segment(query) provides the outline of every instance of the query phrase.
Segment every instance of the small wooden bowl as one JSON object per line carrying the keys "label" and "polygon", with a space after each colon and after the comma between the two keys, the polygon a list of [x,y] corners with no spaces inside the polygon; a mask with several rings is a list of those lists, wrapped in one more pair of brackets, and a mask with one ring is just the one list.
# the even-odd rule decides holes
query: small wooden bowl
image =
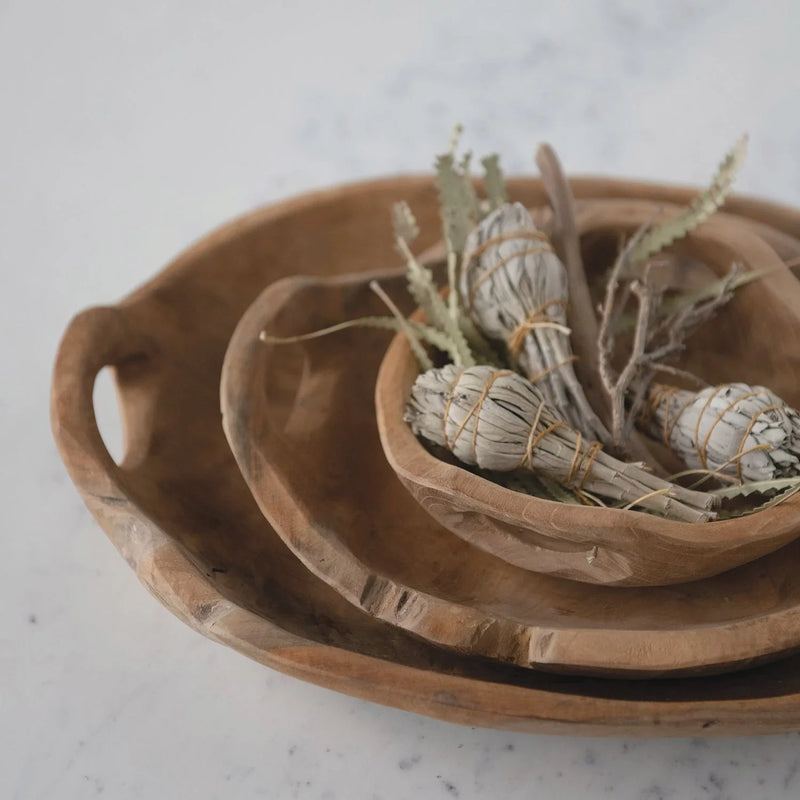
{"label": "small wooden bowl", "polygon": [[[380,434],[386,457],[407,489],[434,518],[465,540],[513,564],[529,570],[591,583],[622,586],[669,585],[715,575],[774,551],[800,535],[800,496],[796,495],[778,506],[741,518],[701,524],[681,523],[638,512],[567,505],[528,496],[502,487],[459,466],[437,459],[418,441],[402,418],[405,404],[419,368],[404,336],[398,335],[387,352],[376,384],[376,408]],[[738,290],[735,298],[691,339],[684,365],[713,384],[742,380],[771,387],[791,405],[800,406],[800,285],[771,247],[738,220],[719,213],[675,249],[706,262],[717,274],[724,274],[735,259],[747,269],[768,269],[771,274]],[[650,219],[664,205],[634,200],[597,200],[583,204],[577,215],[581,236],[615,238],[621,232],[629,232]]]}

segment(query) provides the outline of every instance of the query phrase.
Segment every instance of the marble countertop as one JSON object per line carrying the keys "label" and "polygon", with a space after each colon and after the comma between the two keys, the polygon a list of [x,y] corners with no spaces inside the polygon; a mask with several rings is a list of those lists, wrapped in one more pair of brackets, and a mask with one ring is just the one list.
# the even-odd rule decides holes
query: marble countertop
{"label": "marble countertop", "polygon": [[[60,332],[77,309],[119,299],[201,234],[247,209],[300,191],[366,176],[427,169],[458,121],[466,125],[465,145],[481,153],[499,150],[509,172],[531,171],[534,146],[544,138],[555,145],[568,170],[702,183],[740,132],[750,131],[752,147],[739,189],[800,205],[800,114],[795,93],[800,65],[800,5],[787,2],[509,2],[253,2],[29,3],[13,0],[0,4],[0,95],[3,107],[0,236],[3,280],[0,483],[4,512],[0,588],[6,613],[0,642],[0,798],[294,798],[344,799],[590,797],[639,798],[795,798],[800,792],[800,736],[699,740],[569,739],[457,727],[334,694],[268,670],[192,632],[148,595],[84,509],[58,457],[47,426],[50,371]],[[102,426],[111,439],[118,435],[106,385],[98,397]]]}

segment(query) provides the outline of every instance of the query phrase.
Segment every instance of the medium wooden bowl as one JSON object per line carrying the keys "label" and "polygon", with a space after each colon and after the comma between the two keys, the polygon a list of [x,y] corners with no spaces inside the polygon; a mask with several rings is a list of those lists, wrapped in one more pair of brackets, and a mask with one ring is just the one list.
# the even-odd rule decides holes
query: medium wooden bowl
{"label": "medium wooden bowl", "polygon": [[[295,344],[264,344],[257,339],[262,329],[278,336],[290,336],[381,312],[381,303],[369,289],[369,278],[356,275],[330,278],[292,277],[269,286],[245,313],[231,338],[222,373],[223,426],[241,471],[268,521],[307,567],[363,611],[443,646],[528,667],[584,674],[648,677],[673,673],[717,672],[739,668],[755,659],[774,657],[800,645],[800,586],[794,579],[799,542],[775,555],[706,580],[665,587],[621,588],[591,585],[526,571],[469,544],[440,526],[405,490],[385,459],[376,430],[373,402],[375,377],[384,352],[385,334],[353,329]],[[400,308],[411,305],[402,274],[381,281]]]}
{"label": "medium wooden bowl", "polygon": [[[568,505],[529,496],[504,488],[457,465],[436,458],[419,442],[403,420],[403,408],[419,369],[405,337],[397,336],[387,352],[376,384],[376,409],[381,440],[389,463],[416,500],[438,521],[465,540],[513,564],[529,570],[597,584],[624,586],[666,585],[691,581],[715,575],[774,551],[800,535],[800,494],[777,506],[742,518],[700,524],[682,523],[639,512]],[[690,348],[683,360],[687,368],[714,384],[739,380],[769,386],[792,405],[800,405],[800,284],[769,245],[734,217],[720,214],[701,227],[677,249],[701,260],[721,276],[736,259],[747,269],[771,270],[767,276],[738,290],[734,300],[690,340]],[[660,206],[647,201],[599,200],[585,204],[578,214],[578,227],[584,239],[615,241],[620,231],[629,232],[653,217]],[[608,266],[606,261],[592,263],[592,252],[587,252],[588,267],[598,271]]]}
{"label": "medium wooden bowl", "polygon": [[[718,677],[631,682],[550,675],[453,655],[363,614],[303,567],[265,521],[236,467],[219,425],[218,385],[223,353],[237,320],[265,284],[296,268],[305,272],[367,268],[374,258],[394,257],[380,236],[365,253],[355,227],[365,222],[380,230],[390,202],[411,196],[427,208],[427,221],[436,219],[436,195],[431,177],[372,182],[301,197],[234,221],[205,238],[118,306],[87,310],[72,321],[61,342],[53,376],[52,425],[59,450],[84,501],[146,588],[169,610],[200,633],[279,671],[345,693],[460,724],[573,735],[701,736],[785,732],[800,728],[800,657],[793,657],[752,670]],[[111,459],[98,432],[91,398],[95,374],[107,364],[114,369],[125,423],[127,455],[119,466]],[[789,209],[742,199],[746,211],[790,234],[800,229],[800,217]],[[637,192],[659,197],[673,189],[594,180],[575,184],[579,192]],[[346,265],[322,257],[332,237],[340,250],[351,240]],[[538,181],[523,184],[531,203],[544,200]],[[308,232],[323,225],[316,243],[307,243]],[[282,258],[288,247],[294,259]]]}

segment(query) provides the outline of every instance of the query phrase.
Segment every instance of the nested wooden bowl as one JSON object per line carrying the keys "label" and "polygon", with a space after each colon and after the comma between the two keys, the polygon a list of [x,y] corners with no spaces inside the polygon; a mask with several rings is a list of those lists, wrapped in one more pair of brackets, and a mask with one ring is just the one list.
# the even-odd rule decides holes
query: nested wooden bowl
{"label": "nested wooden bowl", "polygon": [[[622,586],[669,585],[715,575],[774,551],[800,535],[800,494],[779,505],[744,517],[700,524],[682,523],[639,512],[568,505],[532,497],[507,489],[458,465],[436,458],[417,440],[403,419],[403,408],[419,369],[405,337],[399,334],[388,349],[376,384],[376,409],[381,440],[389,463],[416,500],[439,522],[471,544],[525,569],[591,583]],[[711,321],[693,336],[683,364],[712,384],[738,381],[768,386],[796,408],[800,403],[800,284],[769,244],[739,219],[719,213],[674,249],[700,260],[721,276],[735,259],[747,269],[770,271],[765,277],[738,290],[734,299]],[[582,238],[603,250],[603,240],[615,241],[620,232],[629,233],[648,220],[664,205],[643,200],[596,200],[579,208],[578,223]],[[586,254],[588,271],[608,268],[608,261],[594,261],[591,246]],[[792,242],[785,242],[786,254],[791,254]]]}
{"label": "nested wooden bowl", "polygon": [[[381,312],[382,304],[369,288],[369,276],[356,275],[327,278],[293,277],[272,284],[255,300],[239,322],[228,346],[221,381],[223,426],[245,480],[271,525],[308,568],[364,612],[454,650],[533,668],[576,673],[633,677],[720,672],[779,655],[800,646],[800,585],[794,581],[799,542],[778,553],[706,580],[669,586],[625,588],[592,585],[529,572],[469,544],[445,529],[410,496],[387,463],[377,434],[374,412],[375,378],[385,351],[386,332],[351,330],[288,345],[259,342],[261,329],[277,336],[291,336]],[[383,275],[381,283],[402,310],[411,306],[403,274]]]}
{"label": "nested wooden bowl", "polygon": [[[261,514],[236,466],[219,424],[219,376],[226,345],[240,316],[266,284],[295,270],[316,274],[367,269],[376,261],[394,259],[385,218],[391,202],[409,197],[432,225],[436,218],[436,191],[431,177],[370,182],[300,197],[235,220],[203,239],[150,282],[117,305],[85,311],[72,321],[61,342],[53,376],[52,419],[54,435],[70,476],[97,520],[143,584],[165,607],[198,632],[272,668],[337,691],[457,723],[525,731],[579,735],[699,736],[786,732],[800,728],[800,657],[788,658],[756,669],[717,677],[638,682],[568,677],[524,670],[455,655],[365,615],[311,573],[294,557]],[[127,456],[117,465],[108,454],[96,426],[91,394],[95,376],[106,365],[114,369],[125,426]],[[621,194],[685,201],[690,191],[595,179],[574,182],[578,195]],[[738,198],[737,207],[783,238],[800,232],[800,216],[789,208]],[[538,181],[514,182],[514,193],[533,205],[545,202]],[[325,256],[332,245],[343,260],[332,261]],[[361,228],[378,231],[365,245]]]}

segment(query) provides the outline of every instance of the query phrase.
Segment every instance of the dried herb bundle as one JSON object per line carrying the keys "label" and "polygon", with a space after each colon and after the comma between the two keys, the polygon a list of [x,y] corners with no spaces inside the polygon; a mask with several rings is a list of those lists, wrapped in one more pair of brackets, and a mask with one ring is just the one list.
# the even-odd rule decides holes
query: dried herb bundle
{"label": "dried herb bundle", "polygon": [[524,205],[517,203],[503,205],[486,217],[466,238],[459,288],[464,306],[480,330],[489,338],[505,344],[512,365],[517,365],[530,381],[539,385],[545,398],[556,407],[569,423],[588,438],[604,440],[609,436],[607,431],[587,400],[573,369],[574,356],[572,352],[566,314],[568,296],[566,271],[546,235],[537,229]]}
{"label": "dried herb bundle", "polygon": [[734,383],[704,389],[696,393],[658,384],[650,389],[648,404],[640,424],[652,435],[660,438],[693,470],[749,482],[761,482],[800,475],[800,413],[786,404],[776,395],[765,387]]}
{"label": "dried herb bundle", "polygon": [[663,481],[635,464],[626,464],[604,453],[599,442],[588,440],[566,423],[547,402],[539,388],[515,372],[482,365],[461,370],[451,364],[421,373],[414,384],[406,411],[406,418],[415,434],[450,450],[460,461],[485,469],[503,472],[529,470],[572,489],[589,503],[595,495],[617,500],[627,508],[637,506],[684,521],[699,522],[714,519],[714,498],[706,493],[692,491]]}

